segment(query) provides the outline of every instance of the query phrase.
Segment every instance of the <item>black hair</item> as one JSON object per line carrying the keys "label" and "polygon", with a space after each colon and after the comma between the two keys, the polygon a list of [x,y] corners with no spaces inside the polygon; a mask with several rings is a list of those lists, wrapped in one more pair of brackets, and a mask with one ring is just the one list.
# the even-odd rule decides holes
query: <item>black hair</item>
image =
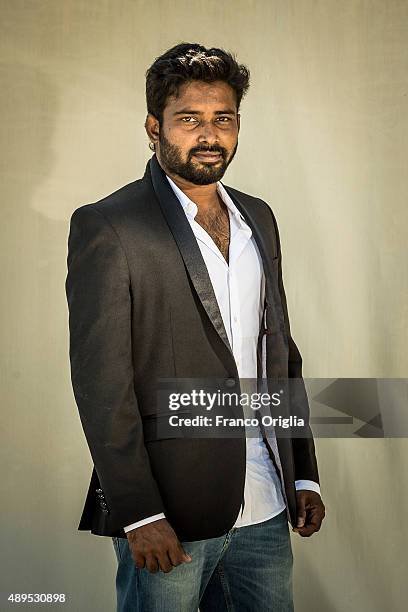
{"label": "black hair", "polygon": [[183,42],[171,48],[156,59],[146,72],[146,94],[147,110],[162,124],[164,107],[169,96],[178,96],[180,86],[185,83],[197,80],[208,82],[223,81],[230,85],[235,92],[237,109],[239,109],[242,98],[248,90],[250,73],[246,66],[237,62],[235,55],[220,48],[208,48],[196,43],[187,43]]}

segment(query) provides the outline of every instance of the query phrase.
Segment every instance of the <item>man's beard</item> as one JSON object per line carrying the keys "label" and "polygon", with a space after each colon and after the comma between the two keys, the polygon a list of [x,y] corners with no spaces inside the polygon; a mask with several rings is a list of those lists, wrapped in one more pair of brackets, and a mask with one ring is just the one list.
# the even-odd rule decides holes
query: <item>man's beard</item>
{"label": "man's beard", "polygon": [[[228,158],[228,151],[223,147],[216,145],[209,147],[195,147],[188,152],[187,161],[183,161],[181,151],[179,147],[170,143],[162,133],[159,135],[160,153],[160,158],[167,171],[177,175],[186,180],[194,184],[201,185],[207,185],[218,181],[223,177],[228,166],[235,155],[238,145],[238,141],[236,144],[229,159]],[[194,154],[200,152],[212,152],[221,154],[221,158],[216,162],[200,162],[199,160],[193,161],[192,158]]]}

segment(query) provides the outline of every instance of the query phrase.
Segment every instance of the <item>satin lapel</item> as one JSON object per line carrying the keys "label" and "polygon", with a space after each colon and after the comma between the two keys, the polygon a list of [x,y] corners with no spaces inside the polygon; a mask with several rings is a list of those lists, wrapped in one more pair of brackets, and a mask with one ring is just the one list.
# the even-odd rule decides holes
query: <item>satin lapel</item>
{"label": "satin lapel", "polygon": [[[277,260],[271,255],[271,249],[267,246],[266,241],[259,230],[259,225],[250,208],[245,206],[241,200],[224,185],[223,185],[237,207],[245,218],[252,231],[263,261],[265,276],[265,293],[267,317],[269,333],[266,337],[266,377],[276,381],[283,374],[287,377],[287,363],[288,359],[287,346],[284,342],[286,338],[284,318],[276,275]],[[290,437],[274,436],[270,437],[269,431],[266,435],[272,452],[276,459],[275,445],[277,445],[279,461],[281,465],[281,473],[284,480],[285,498],[287,495],[289,509],[292,513],[292,520],[296,521],[296,510],[296,501],[294,487],[287,484],[294,481],[294,474],[292,444]],[[287,401],[281,403],[281,414],[287,418],[290,414]],[[273,304],[273,308],[268,307]]]}
{"label": "satin lapel", "polygon": [[153,187],[162,210],[171,231],[177,244],[189,275],[199,298],[212,324],[232,355],[232,351],[224,325],[211,281],[204,260],[193,231],[180,203],[169,183],[163,170],[157,160],[154,154],[147,165],[145,177],[149,169]]}
{"label": "satin lapel", "polygon": [[284,317],[278,283],[278,262],[277,258],[273,256],[271,245],[267,240],[264,232],[260,231],[261,224],[254,213],[250,206],[246,206],[242,200],[228,187],[222,184],[233,201],[244,217],[252,232],[263,262],[265,277],[265,287],[266,317],[268,332],[266,340],[267,346],[267,376],[271,378],[278,375],[285,368],[284,363],[287,362],[287,344]]}
{"label": "satin lapel", "polygon": [[267,246],[264,238],[262,234],[259,230],[259,223],[250,208],[245,206],[243,202],[229,188],[223,184],[223,186],[239,210],[245,218],[247,223],[251,229],[262,258],[265,274],[265,294],[267,303],[271,300],[267,299],[269,295],[274,295],[275,288],[273,269],[273,259],[270,250]]}

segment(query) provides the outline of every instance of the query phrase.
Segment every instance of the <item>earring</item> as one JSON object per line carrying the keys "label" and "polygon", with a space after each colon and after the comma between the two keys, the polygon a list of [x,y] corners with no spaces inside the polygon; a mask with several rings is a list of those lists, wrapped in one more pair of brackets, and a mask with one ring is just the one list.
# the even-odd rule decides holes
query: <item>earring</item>
{"label": "earring", "polygon": [[155,144],[152,140],[150,143],[149,141],[149,148],[153,151],[155,151]]}

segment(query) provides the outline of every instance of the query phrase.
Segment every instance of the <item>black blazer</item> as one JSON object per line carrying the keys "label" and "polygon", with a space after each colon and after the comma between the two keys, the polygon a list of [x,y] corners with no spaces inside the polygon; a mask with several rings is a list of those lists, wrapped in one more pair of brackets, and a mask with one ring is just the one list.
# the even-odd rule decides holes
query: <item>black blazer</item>
{"label": "black blazer", "polygon": [[[81,421],[94,465],[79,528],[98,535],[125,537],[124,526],[163,511],[182,542],[224,535],[235,523],[243,497],[246,455],[245,437],[223,438],[182,438],[152,435],[151,423],[159,418],[156,397],[158,379],[217,378],[221,391],[240,391],[239,376],[206,266],[188,220],[155,155],[147,163],[144,176],[95,203],[80,206],[72,213],[68,245],[66,289],[69,312],[71,380]],[[281,270],[281,254],[277,224],[270,207],[260,199],[223,185],[251,228],[262,257],[266,280],[266,365],[268,377],[302,377],[302,358],[291,336]],[[301,479],[319,480],[312,435],[304,438],[277,438],[282,479],[289,522],[296,524],[296,501],[294,480]],[[272,460],[276,459],[265,435],[265,440]]]}

